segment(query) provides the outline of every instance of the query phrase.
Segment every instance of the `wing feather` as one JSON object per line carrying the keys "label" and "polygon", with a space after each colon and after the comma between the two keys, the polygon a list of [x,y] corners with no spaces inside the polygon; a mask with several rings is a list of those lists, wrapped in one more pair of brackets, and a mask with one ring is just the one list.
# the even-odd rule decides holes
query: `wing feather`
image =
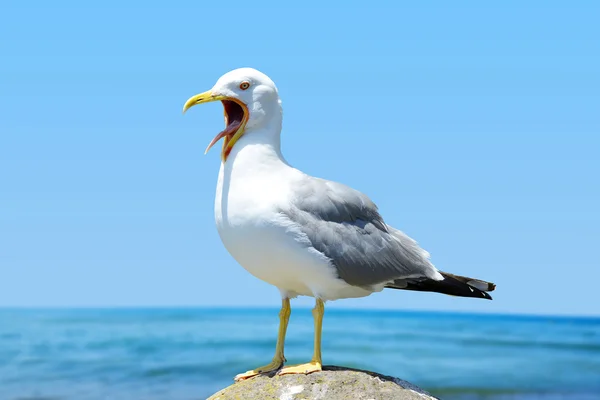
{"label": "wing feather", "polygon": [[429,254],[418,246],[415,241],[403,233],[386,225],[375,204],[365,195],[349,187],[338,183],[316,178],[309,178],[299,187],[290,207],[281,211],[301,229],[315,249],[330,259],[341,279],[354,286],[366,287],[393,281],[397,279],[425,277],[436,280],[443,279],[428,259]]}

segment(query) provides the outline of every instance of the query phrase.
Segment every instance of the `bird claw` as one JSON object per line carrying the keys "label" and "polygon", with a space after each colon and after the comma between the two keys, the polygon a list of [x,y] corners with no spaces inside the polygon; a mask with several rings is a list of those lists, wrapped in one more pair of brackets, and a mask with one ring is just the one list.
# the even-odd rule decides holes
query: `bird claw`
{"label": "bird claw", "polygon": [[278,375],[295,374],[308,374],[322,371],[322,367],[321,363],[315,361],[311,361],[310,363],[301,364],[285,367],[281,369],[278,373]]}
{"label": "bird claw", "polygon": [[285,358],[281,359],[275,359],[267,365],[261,367],[255,368],[257,369],[247,371],[244,373],[239,374],[234,377],[234,381],[237,382],[244,380],[249,379],[258,375],[273,372],[278,370],[284,365]]}

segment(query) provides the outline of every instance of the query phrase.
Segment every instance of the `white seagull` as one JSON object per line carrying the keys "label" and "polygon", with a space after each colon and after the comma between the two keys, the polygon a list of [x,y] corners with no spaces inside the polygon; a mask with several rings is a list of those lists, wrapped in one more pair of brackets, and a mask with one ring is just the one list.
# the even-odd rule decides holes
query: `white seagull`
{"label": "white seagull", "polygon": [[[321,349],[321,332],[325,301],[363,297],[387,288],[436,292],[457,296],[492,299],[487,292],[495,289],[493,283],[438,271],[429,260],[429,254],[407,235],[385,223],[376,206],[366,195],[342,184],[310,176],[288,164],[281,152],[282,107],[276,86],[268,76],[252,68],[242,68],[228,72],[219,79],[211,90],[192,97],[184,104],[183,111],[201,103],[221,101],[224,107],[226,127],[208,145],[207,152],[219,139],[224,139],[214,207],[217,228],[224,246],[240,265],[256,277],[279,288],[282,299],[279,329],[274,357],[271,363],[235,376],[235,381],[274,371],[280,374],[309,373],[322,370]],[[300,295],[314,297],[314,353],[310,363],[284,367],[284,341],[290,313],[290,300]]]}

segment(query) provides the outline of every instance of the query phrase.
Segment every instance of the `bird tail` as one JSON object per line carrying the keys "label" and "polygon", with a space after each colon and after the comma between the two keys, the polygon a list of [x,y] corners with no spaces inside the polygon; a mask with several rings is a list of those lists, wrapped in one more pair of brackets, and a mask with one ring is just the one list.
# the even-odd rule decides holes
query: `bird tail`
{"label": "bird tail", "polygon": [[385,286],[389,288],[406,290],[425,291],[436,292],[454,296],[465,297],[482,298],[492,300],[492,297],[486,292],[490,292],[497,288],[495,284],[477,279],[455,275],[439,271],[445,279],[437,281],[429,278],[418,278],[398,279]]}

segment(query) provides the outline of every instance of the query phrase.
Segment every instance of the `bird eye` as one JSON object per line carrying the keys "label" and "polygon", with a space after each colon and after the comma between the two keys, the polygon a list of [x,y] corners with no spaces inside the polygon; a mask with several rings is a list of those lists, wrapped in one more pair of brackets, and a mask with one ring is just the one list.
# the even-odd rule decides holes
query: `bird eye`
{"label": "bird eye", "polygon": [[239,87],[241,88],[239,89],[246,90],[250,87],[250,83],[246,81],[245,81],[241,83]]}

